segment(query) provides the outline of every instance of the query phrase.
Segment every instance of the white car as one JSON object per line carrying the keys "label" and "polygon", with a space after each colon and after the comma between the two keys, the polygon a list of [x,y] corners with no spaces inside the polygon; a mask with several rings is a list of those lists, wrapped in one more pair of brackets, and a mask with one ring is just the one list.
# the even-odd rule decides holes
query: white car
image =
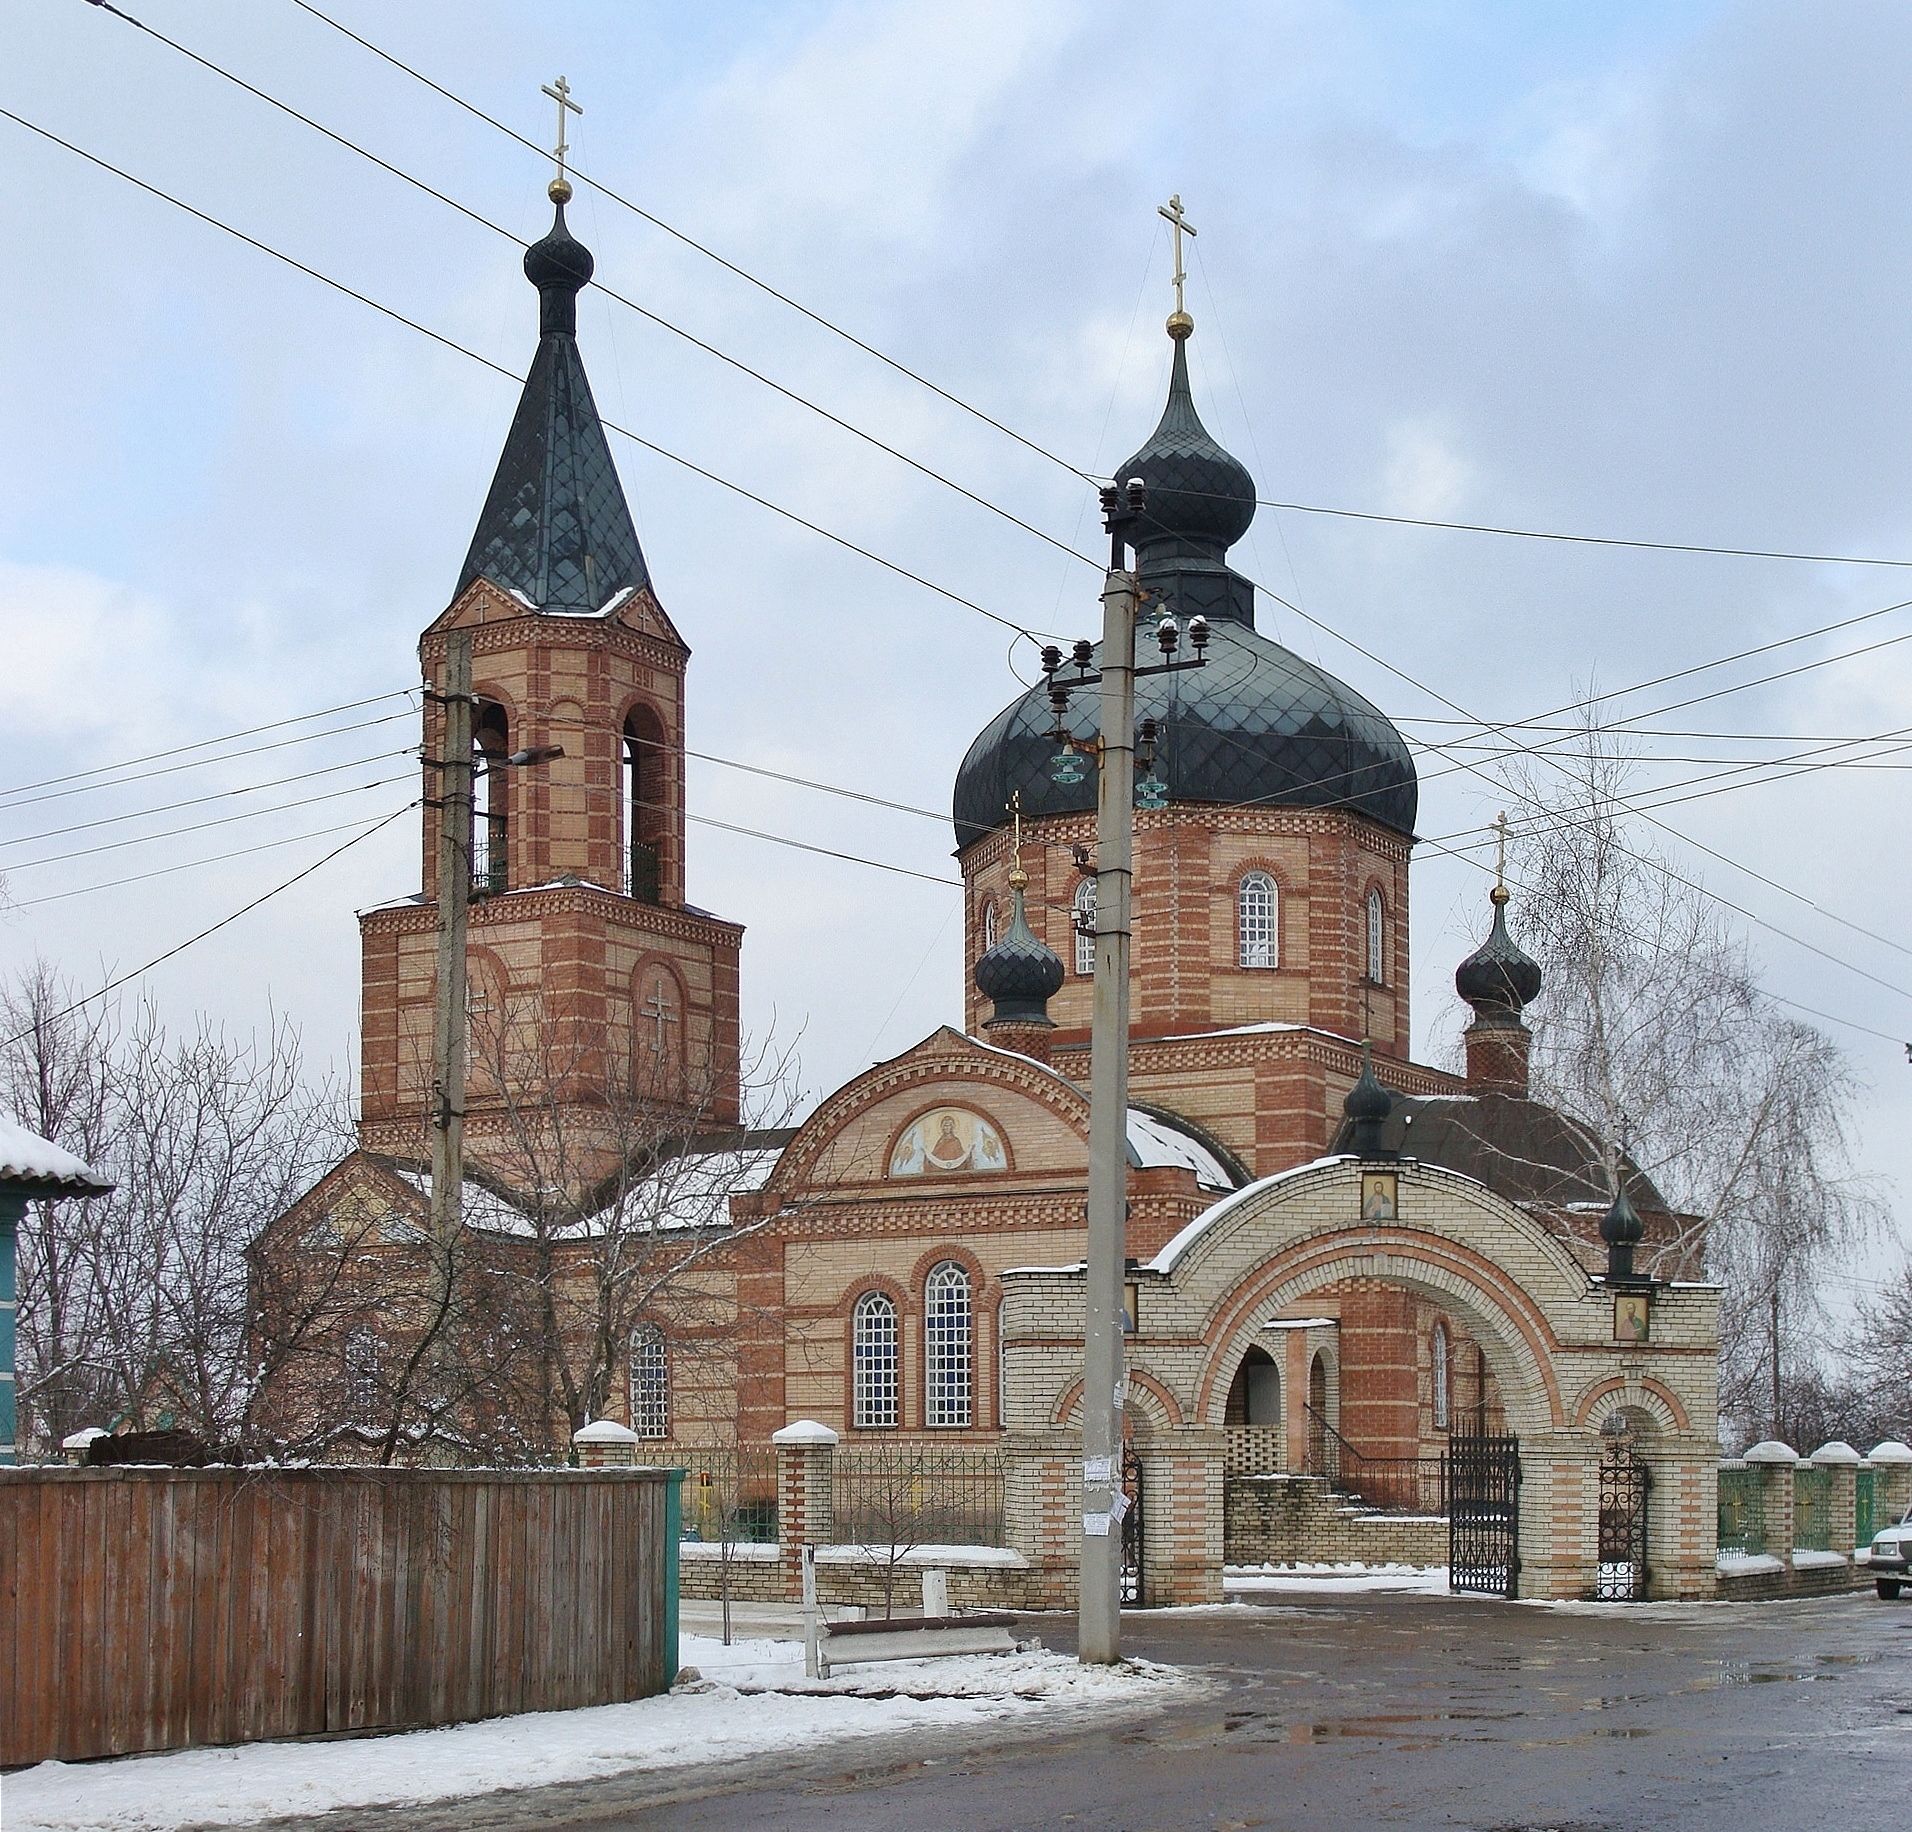
{"label": "white car", "polygon": [[1899,1523],[1882,1528],[1871,1542],[1869,1567],[1875,1578],[1877,1593],[1881,1599],[1893,1600],[1899,1596],[1901,1584],[1907,1581],[1908,1560],[1912,1558],[1912,1507]]}

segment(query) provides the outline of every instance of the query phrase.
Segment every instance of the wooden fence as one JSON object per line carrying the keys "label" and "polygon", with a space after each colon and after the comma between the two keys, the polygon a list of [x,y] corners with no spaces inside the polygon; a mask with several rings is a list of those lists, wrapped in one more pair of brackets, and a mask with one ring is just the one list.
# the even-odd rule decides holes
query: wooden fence
{"label": "wooden fence", "polygon": [[0,1470],[0,1763],[9,1766],[186,1746],[436,1724],[633,1699],[665,1690],[677,1668],[677,1474],[653,1469],[541,1472],[103,1468]]}

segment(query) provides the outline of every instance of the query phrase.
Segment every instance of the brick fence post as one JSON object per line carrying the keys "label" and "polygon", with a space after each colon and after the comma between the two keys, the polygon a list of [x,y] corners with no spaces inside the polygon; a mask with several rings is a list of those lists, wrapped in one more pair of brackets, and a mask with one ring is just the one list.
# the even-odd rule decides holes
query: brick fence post
{"label": "brick fence post", "polygon": [[1845,1441],[1833,1440],[1813,1451],[1810,1460],[1814,1468],[1830,1471],[1828,1548],[1851,1558],[1856,1546],[1856,1481],[1859,1453]]}
{"label": "brick fence post", "polygon": [[627,1428],[611,1421],[599,1420],[582,1428],[572,1435],[579,1466],[586,1469],[636,1467],[639,1436]]}
{"label": "brick fence post", "polygon": [[1874,1464],[1882,1500],[1875,1504],[1875,1529],[1889,1521],[1896,1523],[1912,1503],[1912,1447],[1895,1440],[1888,1440],[1873,1448],[1867,1460]]}
{"label": "brick fence post", "polygon": [[1756,1444],[1744,1452],[1743,1461],[1757,1470],[1762,1480],[1760,1485],[1765,1546],[1767,1555],[1780,1558],[1790,1569],[1793,1561],[1795,1522],[1794,1474],[1800,1459],[1792,1448],[1773,1439]]}
{"label": "brick fence post", "polygon": [[799,1420],[773,1433],[770,1439],[776,1453],[779,1556],[785,1600],[800,1600],[802,1593],[802,1547],[830,1545],[834,1537],[833,1460],[839,1434],[815,1420]]}

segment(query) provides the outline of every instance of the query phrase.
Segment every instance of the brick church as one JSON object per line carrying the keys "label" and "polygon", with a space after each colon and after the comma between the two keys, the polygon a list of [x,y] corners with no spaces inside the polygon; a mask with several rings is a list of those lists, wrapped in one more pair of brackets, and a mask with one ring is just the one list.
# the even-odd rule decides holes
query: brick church
{"label": "brick church", "polygon": [[[963,1018],[832,1092],[794,1126],[755,1130],[738,1029],[742,928],[691,903],[684,862],[684,713],[689,651],[648,572],[575,339],[575,299],[593,267],[558,205],[552,231],[524,257],[541,306],[538,350],[453,597],[419,642],[426,681],[442,683],[447,632],[470,630],[482,760],[473,857],[465,1226],[504,1283],[571,1293],[613,1285],[603,1241],[623,1228],[660,1272],[626,1309],[580,1297],[567,1330],[596,1335],[589,1380],[543,1382],[524,1452],[557,1456],[589,1418],[626,1423],[662,1457],[716,1441],[759,1445],[798,1419],[826,1425],[844,1442],[1058,1443],[1070,1426],[1085,1218],[1094,896],[1094,771],[1056,769],[1055,711],[1041,686],[1008,705],[956,768],[953,814],[966,908]],[[1156,721],[1155,791],[1136,816],[1129,1188],[1131,1431],[1196,1446],[1250,1427],[1262,1467],[1298,1470],[1328,1433],[1359,1457],[1428,1457],[1453,1435],[1517,1428],[1575,1459],[1616,1394],[1670,1455],[1712,1458],[1703,1299],[1678,1258],[1679,1219],[1630,1165],[1616,1205],[1600,1140],[1529,1094],[1523,1008],[1540,988],[1495,889],[1486,939],[1455,976],[1472,1013],[1463,1075],[1411,1061],[1408,962],[1417,772],[1400,732],[1358,692],[1258,631],[1254,588],[1228,561],[1256,512],[1253,479],[1204,429],[1189,384],[1189,319],[1178,311],[1161,422],[1115,475],[1145,482],[1147,514],[1133,551],[1147,618],[1208,619],[1207,666],[1138,682],[1138,716]],[[361,1142],[254,1251],[261,1267],[310,1248],[349,1261],[321,1334],[348,1351],[284,1376],[283,1419],[313,1413],[327,1379],[349,1394],[332,1454],[355,1456],[381,1428],[369,1415],[424,1303],[436,907],[421,893],[364,913]],[[1627,1211],[1664,1316],[1686,1315],[1618,1362],[1600,1229],[1610,1210]],[[407,1436],[408,1455],[497,1454],[460,1399]],[[1064,716],[1076,738],[1093,736],[1094,695],[1078,694]],[[521,770],[503,760],[527,746],[562,746],[562,758]],[[426,811],[423,883],[434,884],[438,817]],[[423,754],[437,758],[443,723],[427,701]],[[486,1341],[518,1340],[528,1326],[493,1317]]]}

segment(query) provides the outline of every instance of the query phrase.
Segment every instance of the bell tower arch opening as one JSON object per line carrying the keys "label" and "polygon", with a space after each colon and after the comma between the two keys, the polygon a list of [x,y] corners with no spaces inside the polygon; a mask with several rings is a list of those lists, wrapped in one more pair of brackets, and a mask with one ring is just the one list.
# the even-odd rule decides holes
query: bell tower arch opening
{"label": "bell tower arch opening", "polygon": [[651,706],[640,703],[627,714],[623,727],[623,830],[625,845],[625,894],[636,901],[654,905],[662,901],[666,849],[671,838],[670,804],[672,751],[663,721]]}

